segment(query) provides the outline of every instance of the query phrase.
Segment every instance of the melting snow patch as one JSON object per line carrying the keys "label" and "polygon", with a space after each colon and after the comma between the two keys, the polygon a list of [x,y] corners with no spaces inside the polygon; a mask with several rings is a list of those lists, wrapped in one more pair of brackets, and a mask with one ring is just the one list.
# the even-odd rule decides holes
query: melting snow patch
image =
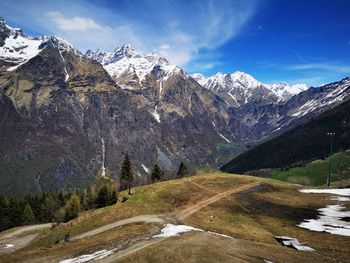
{"label": "melting snow patch", "polygon": [[154,112],[151,112],[150,110],[150,112],[157,122],[160,123],[160,116],[158,112],[157,111],[157,107],[156,105]]}
{"label": "melting snow patch", "polygon": [[230,140],[229,140],[221,134],[219,133],[218,133],[220,137],[222,137],[226,142],[230,143]]}
{"label": "melting snow patch", "polygon": [[345,202],[350,201],[350,198],[349,197],[337,196],[332,196],[327,199],[329,200],[343,202]]}
{"label": "melting snow patch", "polygon": [[347,189],[303,189],[299,190],[299,192],[306,193],[315,193],[334,194],[344,196],[350,196],[350,188],[345,188]]}
{"label": "melting snow patch", "polygon": [[350,236],[350,222],[343,221],[342,218],[350,217],[350,211],[341,211],[345,209],[345,206],[341,205],[328,205],[327,207],[318,209],[320,216],[316,219],[308,219],[298,225],[300,227],[308,229],[312,231],[323,232],[327,232],[333,234],[345,236]]}
{"label": "melting snow patch", "polygon": [[208,231],[208,233],[219,236],[228,238],[233,239],[233,237],[227,235],[214,232],[210,231]]}
{"label": "melting snow patch", "polygon": [[310,247],[306,246],[306,243],[300,243],[298,239],[286,236],[274,236],[275,239],[279,242],[285,246],[289,246],[294,248],[300,251],[314,251],[314,249]]}
{"label": "melting snow patch", "polygon": [[146,173],[150,173],[150,170],[143,164],[141,164],[142,167]]}
{"label": "melting snow patch", "polygon": [[12,244],[5,244],[5,248],[10,248],[15,246]]}
{"label": "melting snow patch", "polygon": [[111,250],[107,250],[105,249],[103,250],[97,251],[92,254],[87,254],[83,255],[73,258],[60,261],[60,263],[81,263],[91,261],[99,260],[104,258],[110,255],[114,252],[115,249]]}
{"label": "melting snow patch", "polygon": [[203,230],[196,228],[184,225],[180,225],[166,224],[164,228],[161,230],[161,234],[155,235],[152,237],[167,237],[178,236],[183,233],[193,231],[198,231],[203,232]]}

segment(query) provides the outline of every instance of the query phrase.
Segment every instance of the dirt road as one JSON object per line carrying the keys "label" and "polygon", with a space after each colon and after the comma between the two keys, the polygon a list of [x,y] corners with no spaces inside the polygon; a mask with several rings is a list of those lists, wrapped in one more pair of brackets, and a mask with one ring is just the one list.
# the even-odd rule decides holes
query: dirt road
{"label": "dirt road", "polygon": [[[196,183],[190,180],[190,182],[197,185],[197,186],[216,194],[213,196],[198,203],[181,210],[177,211],[175,214],[178,220],[182,220],[203,208],[223,198],[227,198],[230,195],[240,193],[251,189],[257,187],[262,183],[255,183],[247,185],[243,185],[243,186],[220,193],[214,191]],[[153,238],[155,239],[144,240],[122,250],[112,254],[109,256],[97,262],[116,262],[117,260],[127,256],[133,253],[135,253],[141,250],[154,245],[166,239],[167,238]]]}
{"label": "dirt road", "polygon": [[181,210],[175,212],[177,219],[181,221],[205,207],[213,203],[217,202],[217,201],[230,195],[239,193],[253,188],[256,187],[262,183],[254,183],[252,184],[244,185],[240,187],[229,190],[215,195],[198,203]]}
{"label": "dirt road", "polygon": [[130,218],[111,223],[95,229],[78,235],[73,237],[72,240],[75,240],[83,238],[102,233],[103,232],[120,226],[139,222],[150,223],[162,223],[165,221],[158,215],[140,215],[142,216],[137,216]]}
{"label": "dirt road", "polygon": [[0,254],[11,253],[28,245],[39,233],[41,230],[49,228],[53,225],[50,223],[46,224],[45,224],[26,226],[17,228],[0,234]]}

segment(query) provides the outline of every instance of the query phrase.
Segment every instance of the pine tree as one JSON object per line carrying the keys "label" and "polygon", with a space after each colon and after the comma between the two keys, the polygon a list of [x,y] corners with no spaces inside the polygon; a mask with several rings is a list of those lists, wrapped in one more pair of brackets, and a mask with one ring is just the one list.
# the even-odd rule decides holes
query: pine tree
{"label": "pine tree", "polygon": [[106,185],[104,185],[99,189],[97,197],[96,202],[97,207],[103,207],[108,205],[109,204],[110,196],[108,189]]}
{"label": "pine tree", "polygon": [[124,159],[121,169],[120,176],[121,181],[123,181],[127,182],[128,187],[129,191],[129,196],[131,193],[131,184],[134,178],[133,177],[131,168],[131,164],[130,159],[128,153],[126,153]]}
{"label": "pine tree", "polygon": [[78,216],[78,214],[80,210],[80,200],[77,194],[74,191],[70,197],[68,201],[66,202],[65,207],[65,221],[68,221]]}
{"label": "pine tree", "polygon": [[90,209],[94,208],[96,199],[96,193],[95,188],[94,186],[90,186],[87,190],[87,203],[88,209]]}
{"label": "pine tree", "polygon": [[54,214],[57,209],[56,203],[52,195],[49,195],[47,194],[44,200],[43,200],[41,212],[41,217],[43,222],[50,222],[54,218]]}
{"label": "pine tree", "polygon": [[118,194],[116,190],[114,190],[116,189],[112,190],[110,197],[109,204],[111,205],[117,203],[118,198]]}
{"label": "pine tree", "polygon": [[180,178],[184,177],[186,175],[187,171],[187,166],[182,162],[181,161],[178,172],[177,173],[177,177]]}
{"label": "pine tree", "polygon": [[58,205],[59,207],[63,207],[65,202],[64,196],[62,190],[60,190],[57,196],[58,201]]}
{"label": "pine tree", "polygon": [[152,182],[153,182],[157,181],[161,179],[162,172],[158,164],[155,164],[153,170],[151,174],[151,178]]}
{"label": "pine tree", "polygon": [[29,203],[27,203],[23,211],[23,223],[26,224],[30,224],[34,223],[35,219],[35,217],[31,207]]}

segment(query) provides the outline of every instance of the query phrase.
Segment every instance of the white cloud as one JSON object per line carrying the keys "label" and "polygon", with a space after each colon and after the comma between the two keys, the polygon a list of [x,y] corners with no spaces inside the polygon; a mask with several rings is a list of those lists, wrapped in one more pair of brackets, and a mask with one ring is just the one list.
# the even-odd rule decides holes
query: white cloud
{"label": "white cloud", "polygon": [[71,32],[72,31],[82,31],[99,29],[103,29],[103,27],[97,24],[93,19],[84,17],[77,17],[79,16],[69,18],[60,12],[56,11],[52,11],[46,13],[47,18],[54,22],[58,29],[65,31]]}
{"label": "white cloud", "polygon": [[59,35],[65,38],[83,52],[88,49],[95,49],[99,48],[109,51],[125,43],[129,43],[144,53],[155,51],[164,56],[172,62],[182,66],[202,55],[201,50],[214,50],[234,38],[238,36],[257,9],[257,0],[195,0],[161,1],[155,0],[118,2],[118,4],[101,1],[93,2],[86,0],[79,0],[71,1],[67,0],[53,1],[19,0],[20,4],[9,0],[3,0],[2,3],[4,8],[3,12],[11,14],[19,25],[24,25],[31,30],[43,34],[50,34]]}

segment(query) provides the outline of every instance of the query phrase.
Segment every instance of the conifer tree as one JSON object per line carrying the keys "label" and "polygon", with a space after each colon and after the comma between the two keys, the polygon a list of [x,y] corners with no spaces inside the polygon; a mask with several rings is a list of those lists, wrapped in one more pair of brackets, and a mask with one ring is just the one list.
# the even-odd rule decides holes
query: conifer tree
{"label": "conifer tree", "polygon": [[158,164],[155,164],[153,170],[151,174],[151,178],[152,182],[153,182],[157,181],[161,179],[162,172]]}
{"label": "conifer tree", "polygon": [[103,207],[108,205],[109,204],[110,196],[108,189],[106,185],[104,185],[99,189],[96,201],[97,207]]}
{"label": "conifer tree", "polygon": [[34,223],[35,219],[35,217],[31,207],[29,203],[27,203],[23,211],[23,223],[26,224],[30,224]]}
{"label": "conifer tree", "polygon": [[131,168],[131,164],[130,159],[128,153],[126,153],[124,159],[121,169],[120,176],[121,181],[126,182],[129,190],[129,196],[131,193],[131,185],[134,178],[133,177]]}
{"label": "conifer tree", "polygon": [[186,175],[187,171],[187,167],[183,162],[183,160],[180,164],[179,169],[177,173],[177,177],[180,178],[184,177]]}
{"label": "conifer tree", "polygon": [[65,221],[68,221],[78,216],[78,214],[80,210],[80,200],[77,194],[74,191],[70,197],[68,201],[66,202],[65,207]]}

